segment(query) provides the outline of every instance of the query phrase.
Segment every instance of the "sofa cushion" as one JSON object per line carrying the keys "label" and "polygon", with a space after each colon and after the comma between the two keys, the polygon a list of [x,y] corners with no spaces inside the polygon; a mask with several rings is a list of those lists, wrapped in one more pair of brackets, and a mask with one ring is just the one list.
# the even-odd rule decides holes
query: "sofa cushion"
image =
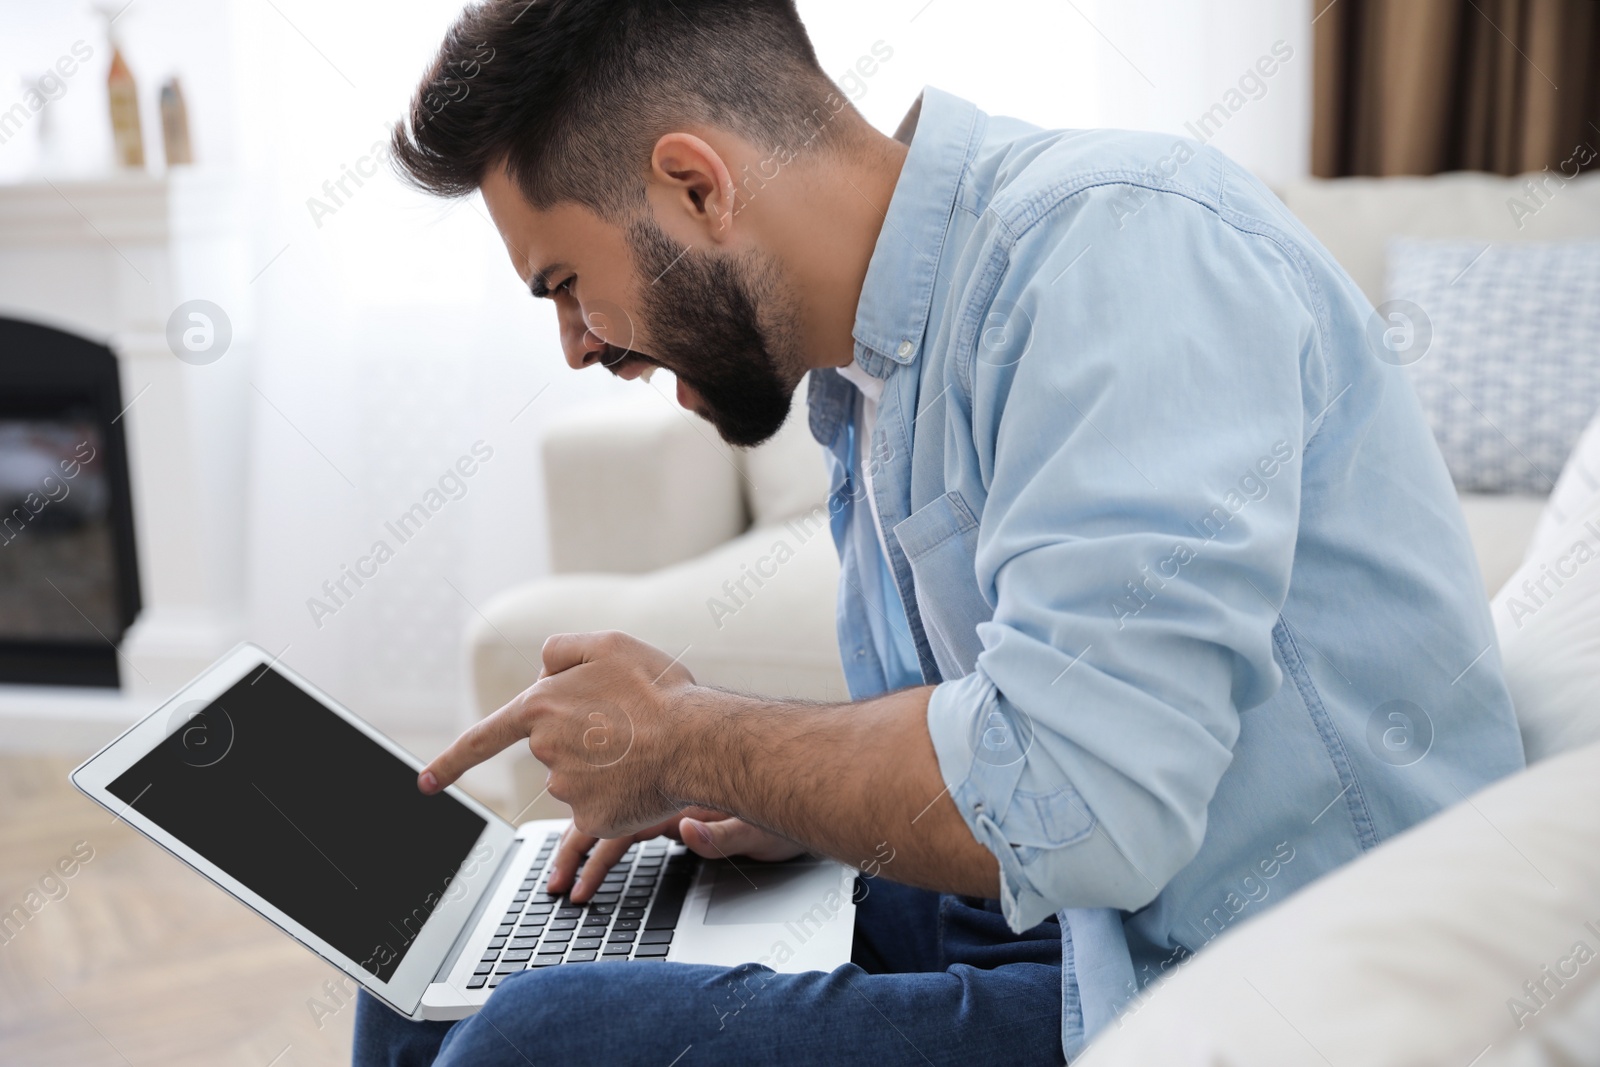
{"label": "sofa cushion", "polygon": [[1565,464],[1530,539],[1526,554],[1530,556],[1550,544],[1558,530],[1591,510],[1600,500],[1600,411],[1596,411]]}
{"label": "sofa cushion", "polygon": [[1600,703],[1594,692],[1600,676],[1600,478],[1600,419],[1597,415],[1564,468],[1535,533],[1525,561],[1495,597],[1491,606],[1505,672],[1530,762],[1574,746],[1600,739]]}
{"label": "sofa cushion", "polygon": [[1394,362],[1405,365],[1458,489],[1494,492],[1548,492],[1589,418],[1600,404],[1600,241],[1494,244],[1479,241],[1396,239],[1391,244],[1384,304],[1377,309],[1390,324],[1385,333],[1407,346],[1394,351]]}

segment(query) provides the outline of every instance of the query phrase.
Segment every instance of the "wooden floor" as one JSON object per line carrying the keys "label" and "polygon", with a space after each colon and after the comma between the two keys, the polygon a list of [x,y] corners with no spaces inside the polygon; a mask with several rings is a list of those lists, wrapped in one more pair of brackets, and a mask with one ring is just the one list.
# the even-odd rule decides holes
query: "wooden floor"
{"label": "wooden floor", "polygon": [[[322,986],[340,974],[78,793],[65,779],[73,762],[51,757],[0,756],[0,919],[15,906],[49,901],[21,927],[0,927],[0,1063],[8,1067],[192,1065],[211,1067],[306,1067],[348,1063],[354,1008],[330,997]],[[91,859],[61,884],[40,882],[76,848]],[[310,1003],[316,998],[327,1007],[320,1018]]]}

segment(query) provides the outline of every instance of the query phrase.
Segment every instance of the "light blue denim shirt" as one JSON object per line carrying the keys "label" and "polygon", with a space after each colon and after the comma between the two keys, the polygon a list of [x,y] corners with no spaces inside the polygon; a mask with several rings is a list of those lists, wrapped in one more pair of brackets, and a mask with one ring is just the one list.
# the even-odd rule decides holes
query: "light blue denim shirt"
{"label": "light blue denim shirt", "polygon": [[[1377,357],[1367,335],[1372,306],[1322,246],[1252,177],[1207,146],[1154,133],[1039,130],[929,88],[868,271],[854,327],[856,361],[885,384],[867,460],[889,551],[887,589],[854,438],[859,392],[830,368],[811,374],[809,425],[832,456],[831,525],[842,563],[838,633],[853,699],[910,684],[935,683],[927,720],[942,774],[968,827],[999,860],[1003,914],[1020,931],[1057,912],[1063,926],[1063,1049],[1070,1058],[1195,950],[1309,882],[1524,763],[1480,576],[1449,476],[1402,370]],[[919,670],[895,669],[897,638]]]}

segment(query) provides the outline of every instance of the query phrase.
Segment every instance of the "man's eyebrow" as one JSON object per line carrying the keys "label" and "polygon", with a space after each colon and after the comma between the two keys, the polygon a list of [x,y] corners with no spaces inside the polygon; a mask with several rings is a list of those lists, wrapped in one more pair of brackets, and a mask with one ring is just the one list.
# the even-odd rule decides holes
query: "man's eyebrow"
{"label": "man's eyebrow", "polygon": [[548,283],[550,277],[571,269],[566,263],[557,262],[531,272],[529,282],[530,293],[536,298],[546,298],[550,296],[550,289]]}

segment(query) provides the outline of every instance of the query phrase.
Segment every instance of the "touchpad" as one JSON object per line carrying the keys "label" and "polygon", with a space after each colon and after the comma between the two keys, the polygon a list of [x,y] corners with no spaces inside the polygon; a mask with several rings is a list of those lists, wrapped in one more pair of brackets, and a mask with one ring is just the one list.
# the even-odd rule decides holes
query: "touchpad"
{"label": "touchpad", "polygon": [[704,922],[708,925],[771,924],[805,913],[818,903],[837,909],[838,899],[828,901],[828,893],[840,898],[840,871],[837,865],[810,857],[792,861],[771,863],[750,860],[741,862],[709,861],[705,865],[715,878]]}

